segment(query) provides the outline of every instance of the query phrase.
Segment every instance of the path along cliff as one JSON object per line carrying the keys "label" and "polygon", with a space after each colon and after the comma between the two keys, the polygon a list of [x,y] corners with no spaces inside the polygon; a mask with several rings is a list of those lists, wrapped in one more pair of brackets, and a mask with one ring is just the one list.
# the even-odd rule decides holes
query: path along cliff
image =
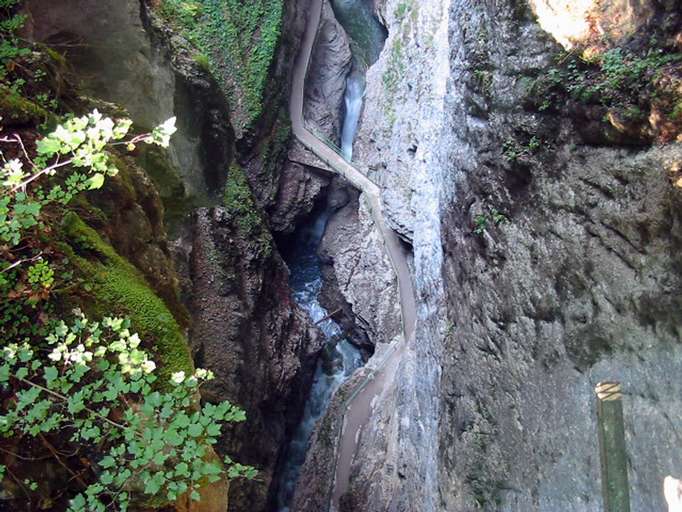
{"label": "path along cliff", "polygon": [[398,282],[404,339],[389,349],[384,358],[372,373],[361,383],[348,401],[344,417],[344,423],[338,446],[335,480],[332,493],[332,509],[337,509],[339,500],[348,487],[351,465],[359,443],[359,435],[371,416],[371,402],[392,380],[406,344],[414,336],[416,319],[416,302],[406,252],[396,234],[386,224],[383,213],[380,188],[332,148],[313,134],[306,126],[303,114],[305,83],[322,11],[322,0],[312,0],[301,50],[295,65],[290,103],[290,112],[293,134],[303,145],[323,161],[335,172],[342,176],[363,193],[369,205],[376,228],[380,232],[385,248],[395,272]]}

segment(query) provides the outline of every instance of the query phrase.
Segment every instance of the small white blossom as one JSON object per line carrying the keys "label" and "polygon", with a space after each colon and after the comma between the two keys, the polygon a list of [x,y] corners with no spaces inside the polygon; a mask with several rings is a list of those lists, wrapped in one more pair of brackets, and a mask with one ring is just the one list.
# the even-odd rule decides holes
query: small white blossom
{"label": "small white blossom", "polygon": [[131,335],[128,341],[128,344],[130,348],[134,349],[138,347],[140,345],[141,341],[137,333],[133,333],[135,334]]}
{"label": "small white blossom", "polygon": [[62,352],[63,354],[65,348],[63,344],[61,344],[52,350],[52,351],[48,356],[49,359],[56,362],[61,360],[62,358]]}
{"label": "small white blossom", "polygon": [[147,360],[142,363],[141,367],[144,372],[144,373],[148,374],[153,372],[156,368],[156,364],[152,361],[151,360]]}
{"label": "small white blossom", "polygon": [[171,377],[171,381],[176,384],[181,384],[185,379],[185,372],[183,371],[178,371],[180,372],[173,373]]}
{"label": "small white blossom", "polygon": [[3,354],[5,359],[7,359],[12,360],[16,358],[17,345],[15,344],[11,344],[3,348]]}

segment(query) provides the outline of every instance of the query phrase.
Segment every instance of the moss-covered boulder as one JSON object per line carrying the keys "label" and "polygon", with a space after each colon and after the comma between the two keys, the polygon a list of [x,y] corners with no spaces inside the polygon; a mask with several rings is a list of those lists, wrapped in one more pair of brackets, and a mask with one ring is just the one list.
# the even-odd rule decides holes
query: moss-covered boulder
{"label": "moss-covered boulder", "polygon": [[172,373],[178,371],[193,372],[193,363],[185,334],[168,307],[136,268],[122,257],[74,212],[68,212],[62,222],[62,249],[76,270],[76,276],[82,284],[82,293],[70,298],[83,308],[90,317],[97,318],[108,316],[124,316],[130,318],[133,329],[138,332],[160,365],[159,374],[162,382],[168,379]]}

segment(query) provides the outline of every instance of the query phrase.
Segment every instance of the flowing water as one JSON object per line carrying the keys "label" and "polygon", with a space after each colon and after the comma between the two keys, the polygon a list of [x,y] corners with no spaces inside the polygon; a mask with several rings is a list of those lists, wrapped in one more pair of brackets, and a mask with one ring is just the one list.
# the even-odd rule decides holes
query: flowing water
{"label": "flowing water", "polygon": [[314,323],[320,322],[318,326],[324,334],[327,342],[318,361],[311,390],[304,409],[303,417],[287,449],[286,462],[281,472],[277,503],[277,512],[288,512],[300,469],[305,459],[310,438],[316,423],[325,411],[334,392],[363,362],[360,351],[343,337],[341,328],[331,319],[324,320],[328,313],[318,300],[322,284],[320,261],[317,250],[325,229],[330,213],[322,212],[310,226],[299,234],[296,241],[296,248],[289,261],[291,274],[290,282],[296,302],[307,312]]}
{"label": "flowing water", "polygon": [[371,0],[332,0],[332,4],[335,15],[349,37],[353,58],[352,69],[347,79],[344,102],[345,106],[345,113],[341,138],[341,144],[342,156],[348,161],[352,161],[353,144],[362,110],[364,96],[366,84],[365,77],[367,69],[378,60],[387,35],[385,30],[374,14]]}
{"label": "flowing water", "polygon": [[344,99],[345,103],[345,115],[342,129],[341,142],[342,156],[349,162],[352,160],[353,144],[359,121],[363,103],[363,99],[365,88],[365,79],[363,74],[355,69],[348,77]]}
{"label": "flowing water", "polygon": [[[343,337],[340,327],[331,319],[323,320],[329,314],[318,301],[322,283],[320,261],[317,251],[330,214],[326,211],[318,215],[312,223],[298,235],[295,250],[288,261],[291,272],[290,283],[296,300],[323,332],[327,341],[317,364],[312,387],[304,409],[303,417],[288,447],[284,465],[280,473],[277,500],[277,512],[288,512],[301,467],[304,463],[311,435],[317,422],[325,412],[332,396],[339,387],[363,362],[360,351]],[[345,113],[343,123],[341,142],[343,156],[348,162],[352,159],[353,143],[362,111],[366,71],[378,58],[387,35],[385,30],[373,13],[372,0],[331,0],[335,15],[350,37],[353,65],[347,80],[345,96]]]}

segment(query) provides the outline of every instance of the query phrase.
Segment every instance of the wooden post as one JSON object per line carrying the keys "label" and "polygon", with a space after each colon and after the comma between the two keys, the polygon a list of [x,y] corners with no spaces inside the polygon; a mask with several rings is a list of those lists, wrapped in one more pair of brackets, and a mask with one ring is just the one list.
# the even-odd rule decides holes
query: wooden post
{"label": "wooden post", "polygon": [[629,486],[627,468],[627,455],[625,447],[624,422],[620,384],[616,382],[600,382],[596,387],[595,391],[597,395],[597,408],[601,469],[602,488],[605,512],[630,512]]}

